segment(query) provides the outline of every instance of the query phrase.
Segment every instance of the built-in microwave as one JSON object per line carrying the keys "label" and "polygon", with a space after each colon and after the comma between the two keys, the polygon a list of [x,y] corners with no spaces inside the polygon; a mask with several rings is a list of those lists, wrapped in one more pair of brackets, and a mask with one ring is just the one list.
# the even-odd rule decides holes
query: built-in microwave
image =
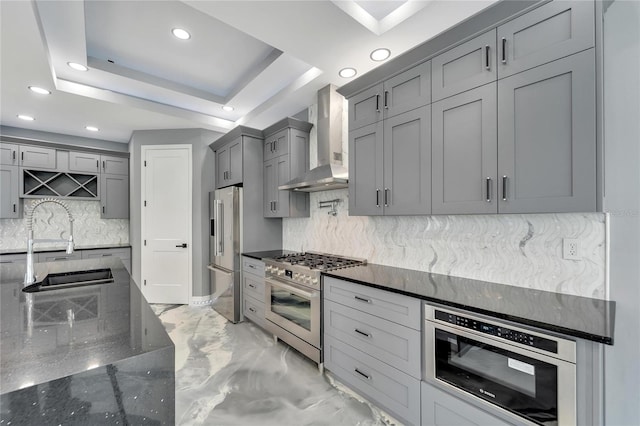
{"label": "built-in microwave", "polygon": [[468,398],[491,411],[525,424],[552,426],[567,426],[576,425],[576,346],[574,341],[522,328],[465,312],[443,307],[425,305],[425,380]]}

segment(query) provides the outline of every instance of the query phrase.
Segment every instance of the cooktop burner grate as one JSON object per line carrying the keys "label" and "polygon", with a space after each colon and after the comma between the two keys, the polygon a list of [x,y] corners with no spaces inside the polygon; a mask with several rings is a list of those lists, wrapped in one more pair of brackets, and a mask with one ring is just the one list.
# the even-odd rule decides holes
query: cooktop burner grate
{"label": "cooktop burner grate", "polygon": [[279,262],[285,263],[293,265],[305,266],[310,269],[323,270],[327,271],[330,270],[366,264],[366,260],[364,259],[347,258],[333,255],[313,252],[306,252],[302,253],[294,253],[276,257],[272,260]]}

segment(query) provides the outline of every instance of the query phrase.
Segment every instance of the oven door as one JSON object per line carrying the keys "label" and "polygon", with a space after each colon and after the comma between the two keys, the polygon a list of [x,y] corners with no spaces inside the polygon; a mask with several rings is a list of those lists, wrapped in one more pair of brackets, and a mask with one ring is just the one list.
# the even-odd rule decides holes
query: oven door
{"label": "oven door", "polygon": [[320,291],[288,282],[281,281],[277,278],[270,277],[265,280],[265,293],[266,297],[265,318],[319,349],[320,347]]}
{"label": "oven door", "polygon": [[428,381],[447,385],[458,392],[465,392],[527,420],[532,424],[547,425],[576,425],[576,375],[575,364],[554,358],[474,333],[440,324],[436,324],[426,321],[428,353],[426,367]]}

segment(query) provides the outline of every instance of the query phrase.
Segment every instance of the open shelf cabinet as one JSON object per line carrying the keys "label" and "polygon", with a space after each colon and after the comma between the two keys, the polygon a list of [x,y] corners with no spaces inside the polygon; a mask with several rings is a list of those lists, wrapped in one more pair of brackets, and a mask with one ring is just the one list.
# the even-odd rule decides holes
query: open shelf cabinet
{"label": "open shelf cabinet", "polygon": [[58,197],[63,198],[85,200],[99,200],[99,179],[97,174],[93,174],[22,169],[20,186],[22,198]]}

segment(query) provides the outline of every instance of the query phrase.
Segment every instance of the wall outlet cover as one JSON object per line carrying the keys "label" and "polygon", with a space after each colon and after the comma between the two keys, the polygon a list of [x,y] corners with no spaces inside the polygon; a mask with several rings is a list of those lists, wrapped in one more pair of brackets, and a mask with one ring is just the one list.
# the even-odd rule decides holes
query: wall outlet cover
{"label": "wall outlet cover", "polygon": [[579,240],[570,238],[563,238],[563,259],[570,260],[579,260],[581,259],[579,251]]}

